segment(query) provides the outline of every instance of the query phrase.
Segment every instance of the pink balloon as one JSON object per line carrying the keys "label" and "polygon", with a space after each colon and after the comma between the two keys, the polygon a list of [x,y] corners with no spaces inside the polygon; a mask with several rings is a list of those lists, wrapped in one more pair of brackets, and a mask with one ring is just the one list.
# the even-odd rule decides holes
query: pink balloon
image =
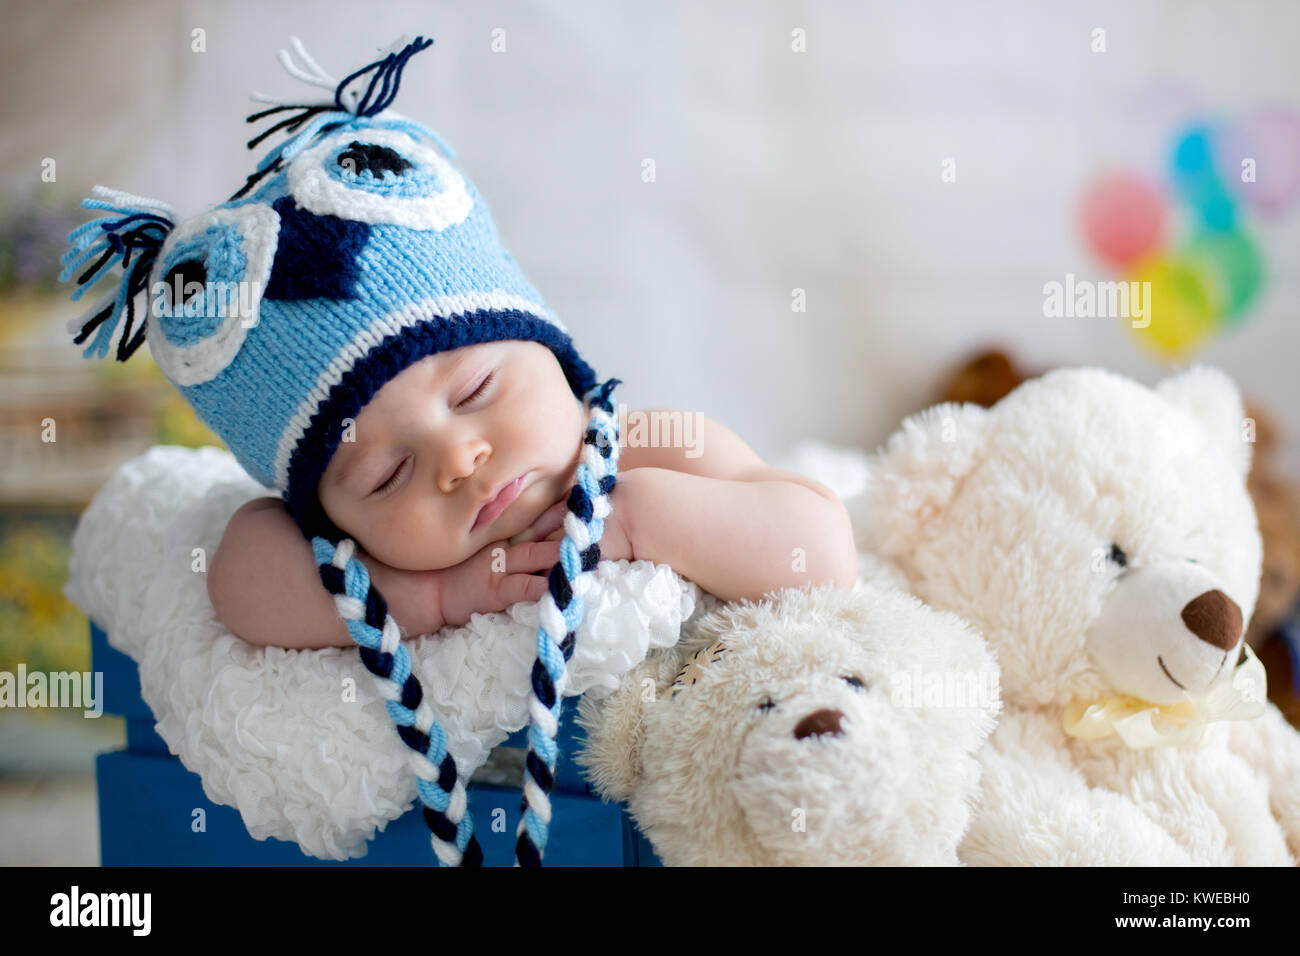
{"label": "pink balloon", "polygon": [[[1288,106],[1277,104],[1253,110],[1227,131],[1216,154],[1216,163],[1220,174],[1231,189],[1262,216],[1276,218],[1300,196],[1300,114]],[[1242,182],[1244,159],[1254,159],[1254,182]]]}
{"label": "pink balloon", "polygon": [[1164,243],[1166,202],[1160,189],[1144,178],[1128,173],[1119,172],[1109,174],[1092,182],[1085,191],[1081,204],[1080,215],[1083,234],[1094,254],[1109,265],[1121,269],[1158,250]]}

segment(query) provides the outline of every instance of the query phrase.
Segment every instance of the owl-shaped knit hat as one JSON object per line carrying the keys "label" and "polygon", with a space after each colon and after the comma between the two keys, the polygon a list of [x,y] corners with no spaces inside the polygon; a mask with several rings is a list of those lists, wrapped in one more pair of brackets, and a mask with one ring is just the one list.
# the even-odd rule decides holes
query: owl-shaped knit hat
{"label": "owl-shaped knit hat", "polygon": [[[122,280],[69,328],[88,357],[105,357],[118,325],[123,326],[115,357],[125,362],[144,341],[167,377],[255,479],[280,492],[312,549],[321,578],[379,687],[401,740],[414,751],[417,789],[438,859],[447,865],[476,865],[482,861],[461,781],[443,731],[415,676],[399,629],[350,541],[318,505],[317,486],[348,425],[384,384],[421,358],[463,346],[510,339],[536,341],[552,349],[575,396],[585,401],[590,415],[559,553],[539,608],[538,655],[531,677],[529,750],[515,856],[522,865],[540,865],[549,827],[558,720],[590,572],[600,559],[599,545],[616,478],[619,444],[611,397],[617,378],[599,384],[563,326],[503,247],[485,201],[452,162],[454,154],[432,130],[390,111],[406,61],[433,43],[419,37],[392,45],[384,56],[338,81],[327,75],[293,37],[298,63],[282,50],[281,63],[298,79],[331,92],[330,102],[308,103],[253,97],[273,105],[248,120],[288,113],[248,143],[250,148],[281,129],[290,137],[269,152],[231,200],[180,224],[167,204],[99,187],[83,206],[109,213],[72,231],[62,279],[78,276],[74,300],[120,262]],[[137,328],[135,299],[144,293],[148,310]]]}
{"label": "owl-shaped knit hat", "polygon": [[[125,361],[145,339],[162,371],[254,479],[280,492],[305,535],[343,536],[319,507],[315,490],[347,426],[385,382],[422,357],[467,345],[509,339],[535,340],[553,350],[576,397],[585,398],[598,383],[563,326],[502,244],[488,206],[469,179],[450,163],[455,153],[430,129],[389,111],[407,58],[433,43],[419,38],[338,83],[324,74],[294,39],[310,73],[294,66],[300,78],[333,89],[333,104],[282,103],[248,118],[255,121],[284,111],[290,114],[249,142],[251,147],[282,127],[293,135],[266,155],[243,188],[225,203],[179,224],[165,204],[96,187],[100,200],[85,203],[113,214],[74,230],[64,278],[85,267],[75,299],[121,258],[128,278],[73,325],[78,343],[95,334],[84,354],[104,356],[120,319],[127,319],[116,356]],[[148,312],[132,338],[135,296],[147,292]]]}

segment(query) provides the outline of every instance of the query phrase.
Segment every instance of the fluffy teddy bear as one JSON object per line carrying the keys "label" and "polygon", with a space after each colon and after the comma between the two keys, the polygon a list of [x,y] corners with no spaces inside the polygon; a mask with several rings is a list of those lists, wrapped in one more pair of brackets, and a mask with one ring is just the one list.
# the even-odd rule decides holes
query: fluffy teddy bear
{"label": "fluffy teddy bear", "polygon": [[[1259,596],[1245,638],[1269,669],[1268,696],[1293,726],[1300,728],[1300,667],[1293,646],[1300,647],[1295,619],[1300,616],[1300,485],[1283,472],[1274,461],[1279,429],[1263,405],[1244,400],[1247,421],[1254,427],[1254,445],[1247,485],[1255,510],[1264,548]],[[937,389],[934,404],[951,402],[992,406],[1026,379],[1047,371],[1027,372],[1007,352],[994,348],[978,352],[949,373]]]}
{"label": "fluffy teddy bear", "polygon": [[956,850],[978,792],[978,766],[973,754],[989,734],[1000,706],[996,665],[977,634],[956,616],[931,610],[907,593],[861,580],[854,589],[788,588],[761,602],[724,603],[689,627],[678,646],[655,651],[603,699],[583,696],[577,717],[588,738],[577,759],[598,792],[606,799],[623,802],[666,865],[778,865],[957,864]]}
{"label": "fluffy teddy bear", "polygon": [[959,853],[969,864],[1292,864],[1300,853],[1300,736],[1262,696],[1253,656],[1243,650],[1242,637],[1258,596],[1262,543],[1245,481],[1252,454],[1239,391],[1223,372],[1197,365],[1148,388],[1102,369],[1061,369],[1024,383],[991,408],[943,403],[910,418],[871,459],[866,489],[848,502],[860,545],[894,564],[912,592],[931,606],[956,613],[980,629],[999,660],[1005,712],[981,754],[982,799]]}

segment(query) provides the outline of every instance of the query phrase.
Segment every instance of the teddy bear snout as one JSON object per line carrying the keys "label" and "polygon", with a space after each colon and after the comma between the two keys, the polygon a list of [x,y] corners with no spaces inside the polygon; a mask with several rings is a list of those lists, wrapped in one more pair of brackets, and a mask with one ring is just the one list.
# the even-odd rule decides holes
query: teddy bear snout
{"label": "teddy bear snout", "polygon": [[1225,652],[1236,645],[1242,634],[1243,620],[1239,606],[1221,590],[1215,589],[1200,594],[1185,605],[1181,613],[1182,621],[1199,639]]}
{"label": "teddy bear snout", "polygon": [[842,734],[841,721],[844,715],[841,711],[823,708],[809,714],[799,721],[793,731],[795,739],[802,740],[810,736],[828,734],[837,736]]}

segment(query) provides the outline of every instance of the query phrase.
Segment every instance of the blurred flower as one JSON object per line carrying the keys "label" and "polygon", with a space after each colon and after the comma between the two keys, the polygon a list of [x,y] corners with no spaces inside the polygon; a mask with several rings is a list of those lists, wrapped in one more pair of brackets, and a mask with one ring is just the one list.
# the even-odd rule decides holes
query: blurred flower
{"label": "blurred flower", "polygon": [[0,670],[15,672],[18,664],[23,663],[29,671],[87,671],[90,666],[88,622],[86,616],[66,599],[61,589],[68,576],[67,566],[73,524],[69,521],[28,519],[0,526]]}
{"label": "blurred flower", "polygon": [[62,267],[60,259],[68,247],[67,234],[87,219],[86,215],[77,205],[57,204],[51,199],[28,196],[19,198],[7,197],[0,203],[0,294],[22,287],[50,293],[66,287],[57,280]]}

